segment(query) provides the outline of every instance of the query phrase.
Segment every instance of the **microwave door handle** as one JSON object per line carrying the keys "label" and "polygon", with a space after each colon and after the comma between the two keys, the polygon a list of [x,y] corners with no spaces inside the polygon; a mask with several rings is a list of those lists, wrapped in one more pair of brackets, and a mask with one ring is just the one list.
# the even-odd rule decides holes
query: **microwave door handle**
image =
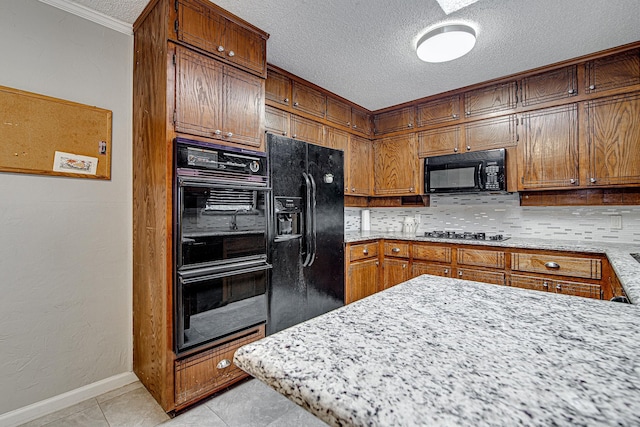
{"label": "microwave door handle", "polygon": [[477,187],[479,190],[483,190],[485,188],[485,184],[482,173],[483,163],[481,163],[478,165],[477,172]]}
{"label": "microwave door handle", "polygon": [[311,182],[307,173],[303,172],[303,177],[305,181],[306,198],[305,205],[305,213],[304,236],[305,258],[303,262],[303,267],[306,267],[310,265],[312,255],[311,250],[311,236],[312,228],[311,230],[312,218],[312,209],[311,205],[312,199],[312,187]]}

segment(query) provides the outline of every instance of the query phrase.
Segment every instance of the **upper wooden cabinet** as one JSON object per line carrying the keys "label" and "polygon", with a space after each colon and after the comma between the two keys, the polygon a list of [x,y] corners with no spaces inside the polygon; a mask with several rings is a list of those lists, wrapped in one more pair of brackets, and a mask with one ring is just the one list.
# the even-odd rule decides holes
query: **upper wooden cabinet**
{"label": "upper wooden cabinet", "polygon": [[326,108],[326,119],[329,121],[339,125],[347,127],[351,127],[351,106],[348,104],[337,99],[331,97],[327,97]]}
{"label": "upper wooden cabinet", "polygon": [[291,127],[291,137],[299,140],[318,145],[323,145],[324,137],[324,127],[321,123],[314,121],[295,115],[291,115],[290,121]]}
{"label": "upper wooden cabinet", "polygon": [[551,101],[563,100],[578,95],[577,74],[577,66],[573,65],[559,69],[546,72],[524,78],[521,83],[521,102],[523,106],[529,106]]}
{"label": "upper wooden cabinet", "polygon": [[267,105],[265,108],[265,130],[274,134],[285,136],[289,136],[290,128],[290,114],[286,112]]}
{"label": "upper wooden cabinet", "polygon": [[618,88],[640,84],[640,49],[634,49],[627,52],[590,61],[585,64],[585,93],[590,94]]}
{"label": "upper wooden cabinet", "polygon": [[411,195],[420,193],[420,186],[418,180],[418,173],[419,169],[415,134],[407,134],[398,136],[390,137],[374,141],[374,191],[375,195]]}
{"label": "upper wooden cabinet", "polygon": [[586,138],[588,154],[588,185],[606,186],[634,184],[640,184],[640,91],[632,94],[588,101],[584,103],[586,114]]}
{"label": "upper wooden cabinet", "polygon": [[474,151],[508,147],[515,146],[518,140],[517,129],[517,118],[515,114],[494,118],[481,120],[474,122],[465,124],[465,132],[464,151]]}
{"label": "upper wooden cabinet", "polygon": [[369,113],[358,108],[352,107],[351,112],[351,128],[355,131],[367,135],[371,135],[371,117]]}
{"label": "upper wooden cabinet", "polygon": [[462,127],[459,125],[418,132],[419,147],[418,152],[419,157],[424,157],[440,155],[453,154],[459,151],[461,144]]}
{"label": "upper wooden cabinet", "polygon": [[175,4],[177,9],[177,19],[175,27],[177,40],[186,43],[215,55],[229,63],[262,76],[266,77],[266,41],[268,36],[263,32],[233,19],[232,14],[226,14],[220,9],[214,6],[209,2],[201,2],[197,0],[177,0]]}
{"label": "upper wooden cabinet", "polygon": [[348,184],[345,190],[345,195],[356,196],[368,196],[372,194],[371,188],[372,184],[373,165],[372,156],[373,153],[371,141],[361,137],[355,136],[351,136],[349,143],[349,147],[347,155],[348,159],[348,167],[346,164],[344,169],[348,171]]}
{"label": "upper wooden cabinet", "polygon": [[516,82],[509,82],[485,87],[464,93],[464,106],[465,116],[468,118],[481,115],[503,112],[516,108]]}
{"label": "upper wooden cabinet", "polygon": [[[328,126],[325,127],[324,138],[323,146],[340,150],[347,151],[349,143],[349,135],[347,132]],[[346,173],[345,175],[345,184],[346,182]]]}
{"label": "upper wooden cabinet", "polygon": [[255,147],[262,147],[264,105],[264,80],[258,77],[235,69],[220,62],[176,45],[175,52],[175,99],[174,122],[176,132],[190,134]]}
{"label": "upper wooden cabinet", "polygon": [[265,99],[288,107],[291,103],[291,94],[292,84],[290,78],[278,72],[268,68],[267,77],[265,84]]}
{"label": "upper wooden cabinet", "polygon": [[292,91],[292,108],[320,118],[325,118],[326,104],[326,95],[318,90],[294,81]]}
{"label": "upper wooden cabinet", "polygon": [[459,94],[454,96],[446,97],[423,103],[418,105],[416,109],[416,117],[417,127],[429,126],[448,122],[460,120],[460,98]]}
{"label": "upper wooden cabinet", "polygon": [[374,115],[374,132],[376,135],[380,135],[414,128],[415,122],[415,107],[408,107]]}
{"label": "upper wooden cabinet", "polygon": [[518,190],[576,186],[579,185],[579,160],[577,110],[577,104],[569,105],[528,112],[522,115],[522,141],[519,146],[519,157],[518,171],[520,175],[518,186]]}

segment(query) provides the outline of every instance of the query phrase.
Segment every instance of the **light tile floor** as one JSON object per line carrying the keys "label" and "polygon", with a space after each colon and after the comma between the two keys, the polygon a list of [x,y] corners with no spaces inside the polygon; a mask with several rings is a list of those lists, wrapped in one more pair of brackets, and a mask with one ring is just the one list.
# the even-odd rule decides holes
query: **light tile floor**
{"label": "light tile floor", "polygon": [[24,424],[19,427],[73,427],[77,426],[106,427],[238,427],[326,427],[326,424],[258,380],[252,379],[236,386],[225,392],[211,398],[172,419],[159,406],[139,381]]}

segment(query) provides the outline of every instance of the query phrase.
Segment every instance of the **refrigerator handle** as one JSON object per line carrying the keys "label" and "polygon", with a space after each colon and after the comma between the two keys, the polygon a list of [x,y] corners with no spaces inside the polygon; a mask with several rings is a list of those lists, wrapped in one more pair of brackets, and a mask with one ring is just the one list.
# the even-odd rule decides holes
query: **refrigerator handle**
{"label": "refrigerator handle", "polygon": [[303,267],[309,266],[312,259],[311,239],[313,218],[312,215],[312,185],[310,180],[310,176],[305,172],[302,173],[305,183],[306,196],[305,205],[305,216],[304,235],[305,255],[305,259],[303,262]]}
{"label": "refrigerator handle", "polygon": [[312,218],[311,226],[311,230],[310,234],[311,238],[310,246],[311,250],[311,258],[308,264],[309,266],[313,264],[316,256],[316,252],[317,246],[316,242],[317,238],[316,221],[316,194],[317,196],[316,188],[316,184],[315,180],[311,174],[307,174],[311,182],[312,191],[311,192],[312,197],[311,206],[311,220]]}

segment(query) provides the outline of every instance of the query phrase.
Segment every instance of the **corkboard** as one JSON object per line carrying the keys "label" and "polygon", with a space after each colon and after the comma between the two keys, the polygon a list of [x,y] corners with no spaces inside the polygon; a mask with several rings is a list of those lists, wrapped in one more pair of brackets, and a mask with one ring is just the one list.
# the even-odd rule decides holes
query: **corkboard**
{"label": "corkboard", "polygon": [[81,178],[110,179],[111,173],[111,130],[112,112],[108,110],[0,86],[0,171],[8,172],[65,176]]}

